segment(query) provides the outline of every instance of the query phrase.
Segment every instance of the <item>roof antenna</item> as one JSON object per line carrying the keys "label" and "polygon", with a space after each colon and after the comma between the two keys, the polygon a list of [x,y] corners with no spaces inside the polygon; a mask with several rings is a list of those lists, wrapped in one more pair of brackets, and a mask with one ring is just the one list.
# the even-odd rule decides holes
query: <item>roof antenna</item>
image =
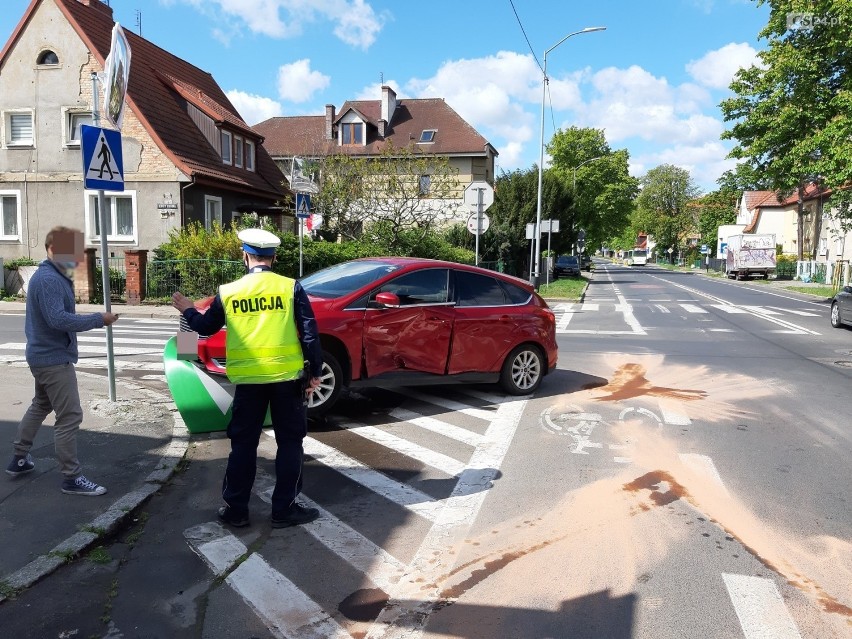
{"label": "roof antenna", "polygon": [[384,85],[383,72],[380,72],[380,83],[382,86]]}
{"label": "roof antenna", "polygon": [[142,18],[141,11],[137,9],[136,12],[136,25],[138,32],[139,36],[142,37]]}

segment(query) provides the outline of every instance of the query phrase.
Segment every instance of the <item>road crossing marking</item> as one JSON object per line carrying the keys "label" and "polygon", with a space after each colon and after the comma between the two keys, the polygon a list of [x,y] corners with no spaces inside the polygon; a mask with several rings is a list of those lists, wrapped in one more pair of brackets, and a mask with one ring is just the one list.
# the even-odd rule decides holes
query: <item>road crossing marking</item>
{"label": "road crossing marking", "polygon": [[311,437],[306,437],[303,442],[304,452],[317,461],[390,501],[427,519],[434,520],[437,503],[432,497],[406,484],[401,483],[347,455]]}
{"label": "road crossing marking", "polygon": [[[369,577],[374,584],[387,591],[394,587],[406,568],[403,563],[340,520],[302,493],[298,499],[309,507],[317,508],[321,514],[318,519],[301,527],[351,566]],[[258,469],[254,491],[265,503],[271,504],[275,482],[275,478]]]}
{"label": "road crossing marking", "polygon": [[251,553],[242,563],[237,562],[250,551],[241,541],[217,523],[211,522],[184,530],[184,535],[190,546],[211,568],[217,576],[226,576],[225,581],[258,615],[277,637],[308,639],[352,639],[350,635],[322,608],[292,582],[266,562],[259,553]]}
{"label": "road crossing marking", "polygon": [[463,463],[448,456],[419,445],[375,427],[356,422],[343,422],[339,426],[375,443],[400,453],[438,470],[452,477],[460,474],[466,468]]}
{"label": "road crossing marking", "polygon": [[451,411],[462,413],[466,415],[489,421],[493,420],[496,416],[496,411],[477,408],[446,398],[427,394],[408,388],[405,392],[405,396],[415,399],[422,402],[433,404]]}
{"label": "road crossing marking", "polygon": [[663,313],[670,313],[670,310],[665,306],[661,304],[655,304],[656,308],[657,308]]}
{"label": "road crossing marking", "polygon": [[821,316],[817,313],[814,313],[809,311],[805,311],[793,309],[785,309],[778,307],[765,307],[767,308],[774,309],[802,316],[817,317]]}
{"label": "road crossing marking", "polygon": [[[118,346],[113,348],[114,355],[149,355],[162,354],[162,348],[158,349],[144,348],[140,349],[128,347]],[[86,353],[93,354],[106,355],[107,351],[106,346],[101,347],[82,344],[78,344],[78,352],[81,354]],[[26,347],[26,343],[5,343],[0,345],[0,349],[4,349],[20,351],[24,351]]]}
{"label": "road crossing marking", "polygon": [[426,417],[412,411],[400,408],[396,408],[390,411],[389,415],[395,419],[412,424],[424,429],[466,444],[472,447],[476,447],[481,441],[482,437],[478,434],[468,430],[431,417]]}
{"label": "road crossing marking", "polygon": [[[169,338],[161,339],[142,338],[116,337],[114,334],[112,343],[127,344],[159,345],[164,347],[166,342],[167,342]],[[103,343],[106,337],[102,336],[93,336],[80,334],[77,338],[78,343],[85,342]]]}
{"label": "road crossing marking", "polygon": [[689,313],[707,313],[709,312],[705,309],[693,304],[689,304],[681,303],[680,306]]}
{"label": "road crossing marking", "polygon": [[760,577],[723,573],[722,577],[727,589],[746,639],[801,639],[799,632],[773,580]]}

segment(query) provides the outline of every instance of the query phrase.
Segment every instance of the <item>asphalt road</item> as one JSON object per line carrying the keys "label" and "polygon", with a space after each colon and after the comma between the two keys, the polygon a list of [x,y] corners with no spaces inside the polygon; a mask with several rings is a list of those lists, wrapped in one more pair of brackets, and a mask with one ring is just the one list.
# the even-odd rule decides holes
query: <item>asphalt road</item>
{"label": "asphalt road", "polygon": [[[560,368],[529,398],[508,398],[492,387],[408,389],[401,392],[377,391],[352,396],[323,423],[312,423],[306,444],[305,497],[322,509],[323,518],[306,527],[272,531],[266,521],[275,442],[264,437],[251,528],[229,531],[214,522],[228,442],[219,434],[194,436],[183,471],[139,512],[131,527],[112,538],[103,564],[81,558],[0,607],[0,626],[8,636],[71,637],[287,637],[652,638],[678,637],[776,639],[848,637],[852,626],[852,532],[849,395],[852,372],[852,330],[830,328],[827,305],[756,283],[726,281],[647,267],[599,265],[582,304],[553,304],[559,324]],[[7,318],[0,318],[0,336],[6,338]]]}

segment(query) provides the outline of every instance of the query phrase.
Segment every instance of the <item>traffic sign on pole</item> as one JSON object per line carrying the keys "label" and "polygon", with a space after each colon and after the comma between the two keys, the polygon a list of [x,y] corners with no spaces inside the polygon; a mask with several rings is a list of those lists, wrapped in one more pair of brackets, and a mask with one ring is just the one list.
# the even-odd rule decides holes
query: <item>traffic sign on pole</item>
{"label": "traffic sign on pole", "polygon": [[310,217],[310,195],[306,193],[296,193],[296,217],[302,219],[306,219]]}
{"label": "traffic sign on pole", "polygon": [[[484,181],[475,181],[466,187],[464,194],[464,203],[469,206],[475,209],[481,204],[481,212],[490,207],[494,200],[494,194],[493,187],[488,183]],[[481,192],[481,201],[479,196]]]}
{"label": "traffic sign on pole", "polygon": [[121,135],[118,131],[85,125],[81,125],[81,147],[83,159],[83,168],[84,188],[89,189],[115,191],[124,191],[123,162]]}

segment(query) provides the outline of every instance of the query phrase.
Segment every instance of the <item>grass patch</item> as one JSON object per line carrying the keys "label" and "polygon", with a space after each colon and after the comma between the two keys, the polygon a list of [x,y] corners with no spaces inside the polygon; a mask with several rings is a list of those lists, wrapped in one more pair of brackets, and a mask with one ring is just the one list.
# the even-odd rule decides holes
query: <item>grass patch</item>
{"label": "grass patch", "polygon": [[12,599],[18,594],[18,590],[13,587],[5,581],[0,581],[0,595],[8,599]]}
{"label": "grass patch", "polygon": [[61,558],[67,563],[74,559],[76,555],[74,551],[70,550],[66,550],[62,551],[53,551],[49,552],[47,556],[52,557],[56,557]]}
{"label": "grass patch", "polygon": [[830,286],[813,286],[809,287],[795,286],[785,286],[783,289],[824,298],[831,298],[837,293],[837,289]]}
{"label": "grass patch", "polygon": [[102,546],[98,546],[88,553],[87,559],[93,563],[100,564],[107,564],[111,562],[112,558],[108,551]]}
{"label": "grass patch", "polygon": [[549,284],[544,284],[540,286],[539,293],[542,297],[561,298],[575,300],[579,300],[581,295],[587,284],[587,280],[581,277],[565,277],[554,281]]}

